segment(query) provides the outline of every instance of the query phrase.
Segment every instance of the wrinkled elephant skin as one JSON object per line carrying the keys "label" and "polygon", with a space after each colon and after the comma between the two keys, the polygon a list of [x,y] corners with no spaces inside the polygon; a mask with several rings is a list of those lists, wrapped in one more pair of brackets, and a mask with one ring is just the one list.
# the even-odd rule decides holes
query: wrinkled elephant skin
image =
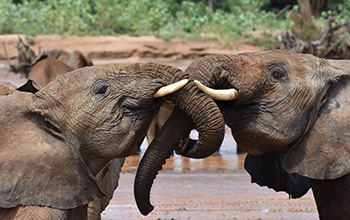
{"label": "wrinkled elephant skin", "polygon": [[[275,189],[287,191],[289,184],[280,184],[275,181],[292,181],[301,187],[306,184],[304,180],[300,183],[294,178],[288,175],[295,173],[308,178],[315,197],[321,219],[350,219],[350,149],[349,140],[350,103],[349,99],[350,93],[350,60],[327,60],[308,55],[285,50],[238,54],[234,55],[219,55],[207,56],[192,63],[186,71],[192,77],[207,87],[215,89],[234,89],[238,91],[238,99],[230,101],[216,101],[224,117],[226,123],[231,129],[233,135],[239,146],[243,148],[249,155],[245,165],[252,176],[252,180],[262,185],[266,185]],[[256,166],[263,161],[267,162],[264,166]],[[300,192],[296,189],[295,195],[300,196]],[[270,176],[282,174],[275,178]],[[342,190],[331,190],[336,187]]]}
{"label": "wrinkled elephant skin", "polygon": [[[39,89],[55,79],[58,75],[66,73],[75,69],[87,66],[93,66],[92,62],[88,57],[84,56],[81,52],[76,50],[70,53],[62,50],[45,50],[36,57],[29,44],[26,44],[21,41],[18,43],[24,47],[19,47],[18,61],[20,66],[26,66],[25,76],[31,80],[33,80],[38,90]],[[103,176],[105,180],[101,180],[105,193],[106,191],[106,196],[94,201],[90,202],[88,206],[88,220],[100,220],[100,213],[105,209],[113,195],[113,193],[118,184],[120,170],[124,160],[121,157],[110,161],[106,166],[109,167],[108,171]],[[102,179],[102,175],[98,173],[97,178]],[[30,65],[27,65],[28,61]],[[108,183],[104,182],[108,180]]]}
{"label": "wrinkled elephant skin", "polygon": [[[0,97],[0,149],[0,165],[2,169],[0,177],[0,216],[15,216],[20,212],[21,219],[36,219],[35,214],[27,210],[32,206],[42,208],[41,213],[55,213],[45,219],[54,219],[54,216],[60,216],[64,219],[87,219],[86,204],[104,196],[106,192],[96,176],[106,165],[112,158],[125,157],[140,145],[153,118],[162,104],[163,98],[173,103],[181,113],[181,117],[186,117],[191,123],[182,128],[181,118],[173,118],[178,125],[176,130],[185,131],[181,135],[188,135],[187,130],[197,126],[201,134],[198,145],[200,149],[219,147],[223,138],[224,126],[223,118],[213,100],[200,92],[192,81],[188,81],[188,75],[178,69],[154,63],[141,64],[109,65],[81,68],[61,75],[38,91],[31,89],[34,93],[22,90]],[[159,147],[176,146],[182,137],[172,134],[171,130],[163,133],[160,138],[156,137],[154,143],[148,148],[151,152],[145,153],[150,156],[143,159],[145,165],[140,172],[148,172],[148,164],[160,166],[164,158],[158,161]],[[172,94],[162,90],[175,83],[180,90]],[[201,103],[206,104],[204,109],[198,108],[196,102],[197,98],[196,94],[200,94]],[[158,97],[158,90],[162,91],[163,97]],[[166,152],[174,150],[170,148]]]}
{"label": "wrinkled elephant skin", "polygon": [[8,94],[11,93],[16,90],[16,88],[18,87],[13,84],[6,82],[0,82],[0,96],[3,96]]}

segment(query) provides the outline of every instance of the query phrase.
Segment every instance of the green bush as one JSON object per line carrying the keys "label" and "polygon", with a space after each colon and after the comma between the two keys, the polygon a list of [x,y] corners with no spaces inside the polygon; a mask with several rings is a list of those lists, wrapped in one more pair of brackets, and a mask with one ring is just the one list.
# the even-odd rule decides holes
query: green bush
{"label": "green bush", "polygon": [[[113,0],[23,0],[21,4],[16,4],[9,0],[0,0],[0,34],[24,34],[28,35],[47,34],[70,35],[130,35],[134,36],[145,35],[153,35],[165,39],[170,39],[174,37],[195,38],[201,37],[218,39],[228,46],[236,38],[250,35],[246,32],[257,31],[268,32],[269,30],[291,28],[293,24],[288,17],[276,21],[274,13],[262,10],[269,0],[225,0],[216,2],[216,10],[212,11],[209,7],[199,0]],[[335,14],[340,19],[349,19],[350,13],[350,0],[339,0],[344,4],[336,4],[337,9],[329,12],[323,12],[319,21],[324,22],[326,16]]]}
{"label": "green bush", "polygon": [[34,1],[24,0],[22,4],[14,4],[6,0],[0,0],[0,33],[3,34],[7,33],[38,34],[84,35],[136,34],[149,34],[158,29],[163,25],[169,22],[169,9],[173,1],[161,0],[118,0],[114,1],[104,0],[99,1],[87,0],[62,0],[58,1],[54,0],[38,1]]}
{"label": "green bush", "polygon": [[218,10],[213,12],[202,2],[164,0],[117,0],[113,1],[107,0],[48,0],[44,1],[34,0],[25,0],[20,4],[15,4],[7,0],[0,0],[0,34],[13,34],[18,33],[31,35],[42,34],[79,35],[118,35],[122,34],[135,35],[181,36],[197,35],[206,30],[210,30],[209,26],[219,26],[218,28],[228,32],[231,35],[239,35],[247,29],[254,29],[255,25],[262,22],[266,13],[258,10],[259,5],[253,0],[226,0],[224,6],[225,10]]}

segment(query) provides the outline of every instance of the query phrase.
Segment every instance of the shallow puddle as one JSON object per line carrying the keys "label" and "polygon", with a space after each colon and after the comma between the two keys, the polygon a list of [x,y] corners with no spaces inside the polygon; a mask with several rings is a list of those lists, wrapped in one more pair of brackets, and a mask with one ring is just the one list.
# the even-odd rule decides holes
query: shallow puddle
{"label": "shallow puddle", "polygon": [[[225,170],[233,170],[242,169],[244,162],[245,154],[237,154],[236,148],[236,144],[230,133],[226,132],[225,137],[223,143],[218,152],[214,153],[212,156],[202,159],[193,159],[185,157],[175,154],[169,158],[163,166],[163,171],[172,171],[178,173],[186,172],[191,171],[202,171]],[[142,156],[146,150],[148,145],[147,141],[144,141],[141,146],[141,151],[140,155],[128,156],[122,169],[122,172],[136,172],[137,168]]]}

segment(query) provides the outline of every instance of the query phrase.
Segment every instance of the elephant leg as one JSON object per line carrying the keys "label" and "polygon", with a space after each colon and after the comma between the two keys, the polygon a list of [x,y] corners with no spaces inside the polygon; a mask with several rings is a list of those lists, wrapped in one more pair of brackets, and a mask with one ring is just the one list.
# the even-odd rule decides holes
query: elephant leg
{"label": "elephant leg", "polygon": [[165,107],[161,106],[161,107],[157,115],[155,116],[150,125],[150,127],[147,133],[147,139],[148,145],[150,145],[152,141],[157,134],[163,126],[170,116],[172,112],[173,111]]}
{"label": "elephant leg", "polygon": [[152,121],[150,125],[149,129],[147,133],[147,140],[149,146],[150,144],[154,138],[157,130],[157,122],[156,122],[158,114]]}
{"label": "elephant leg", "polygon": [[72,209],[64,210],[38,206],[19,206],[14,208],[0,208],[0,219],[15,220],[66,220],[83,219],[87,219],[87,215],[86,206],[82,206]]}
{"label": "elephant leg", "polygon": [[88,207],[88,211],[87,209],[88,215],[88,220],[100,220],[101,218],[100,214],[101,212],[101,199],[97,199],[97,200],[90,202],[89,201]]}
{"label": "elephant leg", "polygon": [[101,183],[101,187],[105,193],[106,195],[103,197],[91,202],[89,202],[87,210],[88,214],[88,220],[98,220],[102,219],[100,213],[105,210],[113,196],[115,189],[117,188],[121,170],[125,160],[125,158],[115,158],[108,163],[96,176],[96,177],[99,181]]}
{"label": "elephant leg", "polygon": [[310,179],[311,188],[312,188],[316,203],[320,219],[323,220],[331,220],[335,219],[340,220],[350,220],[350,174],[346,175],[341,177],[337,179],[331,180],[320,180]]}
{"label": "elephant leg", "polygon": [[68,213],[68,215],[67,220],[72,220],[81,219],[83,220],[88,219],[87,209],[87,205],[83,205],[73,209],[64,210],[62,211],[67,211]]}
{"label": "elephant leg", "polygon": [[237,147],[237,152],[235,153],[240,154],[245,154],[246,153],[241,147],[240,148],[238,144]]}

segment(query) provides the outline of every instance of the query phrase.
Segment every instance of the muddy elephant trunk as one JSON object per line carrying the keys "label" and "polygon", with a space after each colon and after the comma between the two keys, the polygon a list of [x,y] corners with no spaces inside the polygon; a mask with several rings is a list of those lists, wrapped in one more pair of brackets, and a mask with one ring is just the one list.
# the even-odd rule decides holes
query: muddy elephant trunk
{"label": "muddy elephant trunk", "polygon": [[153,182],[158,172],[162,167],[166,159],[170,157],[179,144],[179,141],[187,137],[192,129],[196,128],[199,134],[199,138],[187,153],[190,157],[201,158],[206,157],[215,152],[221,145],[224,135],[224,122],[223,117],[219,109],[212,99],[198,90],[192,80],[184,88],[173,94],[165,97],[177,106],[174,110],[172,114],[159,133],[148,148],[139,165],[135,179],[134,188],[135,199],[140,212],[144,215],[148,214],[154,209],[150,202],[150,192]]}

